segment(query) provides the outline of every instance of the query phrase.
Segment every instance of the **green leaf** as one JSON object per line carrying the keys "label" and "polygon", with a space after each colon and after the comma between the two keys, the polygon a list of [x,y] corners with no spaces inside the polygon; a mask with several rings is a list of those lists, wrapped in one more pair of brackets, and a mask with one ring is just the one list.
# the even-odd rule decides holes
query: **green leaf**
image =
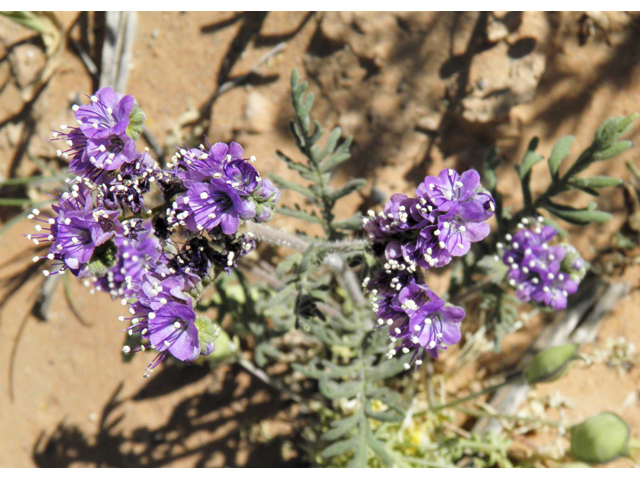
{"label": "green leaf", "polygon": [[587,187],[594,188],[601,188],[613,186],[617,186],[622,184],[623,180],[618,178],[603,176],[596,176],[587,178],[574,177],[570,180],[570,184],[574,185]]}
{"label": "green leaf", "polygon": [[319,389],[323,396],[331,400],[348,397],[352,397],[358,394],[362,387],[362,381],[358,380],[350,381],[346,381],[339,383],[324,377],[319,380]]}
{"label": "green leaf", "polygon": [[412,353],[410,353],[398,358],[386,359],[381,360],[378,365],[367,367],[366,372],[367,380],[372,381],[377,381],[386,379],[401,373],[404,369],[404,364],[408,362],[412,355]]}
{"label": "green leaf", "polygon": [[576,139],[572,136],[565,136],[556,143],[548,160],[548,164],[551,175],[554,179],[558,178],[558,174],[561,163],[565,158],[569,156],[571,147]]}
{"label": "green leaf", "polygon": [[531,170],[534,165],[544,159],[543,157],[535,152],[539,141],[537,137],[534,137],[530,142],[526,153],[520,166],[516,166],[516,170],[520,179],[523,195],[523,199],[526,210],[532,205],[532,197],[530,187],[530,182]]}
{"label": "green leaf", "polygon": [[388,422],[400,422],[404,419],[404,415],[396,411],[391,409],[384,411],[374,411],[367,405],[365,412],[368,417],[379,421]]}
{"label": "green leaf", "polygon": [[539,154],[535,152],[539,141],[538,137],[534,137],[530,142],[526,153],[521,164],[518,169],[518,173],[521,180],[530,173],[533,166],[543,160],[543,157]]}
{"label": "green leaf", "polygon": [[382,444],[377,440],[374,437],[369,424],[366,421],[365,426],[365,436],[368,445],[383,463],[388,467],[393,466],[393,460],[389,453],[386,450],[383,444]]}
{"label": "green leaf", "polygon": [[353,179],[347,182],[346,184],[330,193],[328,196],[333,202],[352,193],[358,190],[364,186],[368,182],[364,179],[358,178],[357,179]]}
{"label": "green leaf", "polygon": [[340,441],[331,445],[324,450],[320,455],[324,458],[331,458],[335,456],[341,455],[355,450],[360,446],[357,436],[346,440]]}
{"label": "green leaf", "polygon": [[345,435],[358,426],[358,424],[360,417],[356,415],[352,415],[352,416],[332,422],[332,429],[325,433],[321,437],[322,439],[328,441],[332,441],[336,440]]}
{"label": "green leaf", "polygon": [[496,255],[485,255],[475,264],[493,283],[500,283],[508,272],[509,268],[500,258],[496,258]]}
{"label": "green leaf", "polygon": [[341,134],[341,127],[335,127],[330,133],[324,148],[315,155],[315,160],[319,162],[325,159],[329,154],[333,153],[340,138]]}
{"label": "green leaf", "polygon": [[287,207],[279,207],[277,212],[283,215],[303,220],[310,223],[319,224],[323,225],[323,220],[315,215],[306,212],[301,210],[294,210]]}
{"label": "green leaf", "polygon": [[269,176],[276,183],[278,187],[294,191],[312,199],[316,199],[314,193],[308,188],[301,185],[297,183],[286,180],[278,175],[270,173]]}
{"label": "green leaf", "polygon": [[628,140],[624,140],[614,144],[606,149],[599,151],[593,154],[594,161],[600,161],[608,159],[613,157],[627,150],[633,146],[632,142]]}
{"label": "green leaf", "polygon": [[586,225],[589,223],[594,222],[603,223],[609,221],[612,217],[611,213],[588,209],[578,209],[564,205],[556,204],[552,202],[548,202],[544,206],[545,209],[559,218],[573,224],[580,225]]}
{"label": "green leaf", "polygon": [[349,136],[336,150],[332,155],[322,162],[320,166],[320,171],[323,173],[329,172],[345,161],[350,158],[350,154],[349,149],[351,145],[353,137]]}
{"label": "green leaf", "polygon": [[354,454],[352,461],[348,464],[348,468],[365,468],[367,465],[368,456],[367,453],[367,444],[360,440]]}
{"label": "green leaf", "polygon": [[279,263],[276,268],[276,274],[281,277],[291,270],[293,268],[299,264],[302,259],[302,254],[298,253],[295,253],[288,256]]}
{"label": "green leaf", "polygon": [[352,216],[352,217],[332,223],[332,227],[335,229],[344,230],[361,230],[363,223],[363,218],[361,214],[356,214]]}
{"label": "green leaf", "polygon": [[308,167],[302,164],[296,162],[291,159],[283,153],[277,149],[276,153],[281,159],[285,161],[289,169],[299,172],[301,174],[307,174],[312,172]]}

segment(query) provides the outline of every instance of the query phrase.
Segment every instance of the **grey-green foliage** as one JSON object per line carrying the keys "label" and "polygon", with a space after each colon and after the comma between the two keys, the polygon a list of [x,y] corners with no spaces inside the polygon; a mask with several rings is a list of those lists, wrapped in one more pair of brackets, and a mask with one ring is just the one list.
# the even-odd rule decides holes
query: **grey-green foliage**
{"label": "grey-green foliage", "polygon": [[[523,208],[512,214],[503,207],[502,194],[498,191],[496,169],[502,164],[495,147],[490,149],[484,159],[483,181],[496,203],[496,218],[498,225],[498,239],[514,230],[523,218],[538,216],[541,210],[545,210],[553,217],[546,217],[544,223],[553,225],[562,237],[567,233],[555,223],[554,217],[576,225],[584,225],[594,222],[607,222],[611,217],[610,213],[597,210],[597,204],[593,203],[580,207],[558,203],[555,197],[570,190],[579,190],[593,196],[599,196],[598,189],[622,184],[622,180],[605,176],[582,177],[578,176],[593,163],[609,159],[633,146],[629,140],[620,140],[623,135],[629,131],[638,114],[632,114],[624,117],[617,117],[606,120],[597,131],[591,144],[571,164],[567,165],[574,137],[568,136],[561,138],[553,148],[547,160],[550,184],[545,192],[534,198],[530,185],[531,177],[535,166],[543,161],[544,157],[537,150],[539,141],[536,137],[531,140],[521,163],[515,165],[523,195]],[[513,330],[517,315],[517,299],[506,291],[503,284],[506,271],[500,259],[494,260],[493,252],[485,251],[486,255],[467,270],[474,271],[479,270],[486,275],[491,283],[486,288],[486,295],[481,307],[489,312],[487,317],[488,325],[494,332],[495,349],[499,351],[502,337]]]}
{"label": "grey-green foliage", "polygon": [[[389,349],[387,336],[382,329],[373,329],[375,319],[371,307],[345,286],[346,263],[355,259],[342,252],[335,265],[334,241],[344,238],[347,230],[358,228],[362,223],[360,215],[337,221],[333,211],[337,200],[353,193],[363,186],[364,180],[352,180],[337,189],[329,185],[333,171],[349,158],[350,138],[340,142],[341,130],[337,127],[331,130],[323,147],[317,145],[324,131],[317,121],[312,122],[309,114],[313,103],[313,93],[306,94],[307,82],[301,82],[295,69],[291,76],[292,101],[296,116],[289,124],[299,150],[306,159],[301,163],[278,151],[278,155],[306,182],[303,186],[274,175],[272,177],[280,187],[296,191],[317,207],[316,211],[310,212],[299,209],[278,208],[278,212],[311,223],[323,225],[325,238],[311,239],[306,252],[291,255],[282,261],[277,271],[282,283],[282,299],[294,297],[295,326],[322,346],[322,353],[307,363],[293,364],[297,371],[315,380],[328,408],[335,410],[337,419],[320,439],[324,444],[321,456],[327,461],[336,456],[350,456],[350,466],[365,467],[370,458],[378,458],[384,465],[393,466],[393,460],[383,443],[375,439],[371,419],[381,422],[399,422],[404,418],[404,406],[399,394],[385,387],[382,381],[400,373],[407,358],[401,355],[388,361],[385,355]],[[345,402],[351,405],[347,417],[342,413]]]}
{"label": "grey-green foliage", "polygon": [[299,150],[305,157],[305,163],[298,162],[281,152],[277,152],[278,156],[286,162],[288,167],[299,174],[309,184],[304,186],[275,175],[270,176],[281,188],[292,190],[304,196],[309,201],[318,206],[319,212],[307,212],[296,205],[296,209],[284,207],[279,208],[279,213],[313,223],[322,225],[329,240],[334,240],[344,237],[344,230],[353,230],[362,226],[361,216],[356,215],[350,218],[336,221],[333,211],[336,201],[358,190],[367,182],[363,179],[353,179],[337,189],[329,185],[333,171],[350,157],[349,149],[352,141],[352,136],[341,142],[341,129],[337,126],[330,132],[324,146],[317,145],[325,131],[318,121],[311,121],[310,112],[314,102],[314,93],[305,94],[308,85],[306,81],[301,82],[297,71],[293,69],[291,79],[291,98],[296,116],[290,122],[290,128]]}
{"label": "grey-green foliage", "polygon": [[624,117],[616,117],[606,120],[597,131],[592,142],[561,175],[561,169],[569,156],[574,137],[568,136],[561,138],[554,147],[547,161],[551,182],[547,190],[534,200],[530,187],[531,174],[535,165],[543,161],[544,157],[536,151],[538,144],[538,138],[532,139],[521,163],[515,166],[522,187],[524,207],[508,219],[502,212],[502,198],[496,190],[495,169],[500,163],[494,150],[486,157],[484,166],[485,180],[497,203],[498,220],[501,234],[511,230],[525,217],[537,215],[540,210],[545,210],[555,217],[576,225],[584,225],[594,222],[607,222],[611,217],[610,213],[597,210],[597,205],[593,202],[583,208],[557,203],[554,197],[571,190],[579,190],[593,196],[599,196],[598,189],[621,184],[622,180],[604,176],[581,177],[577,176],[594,163],[609,159],[629,149],[633,144],[628,140],[619,140],[628,131],[639,115],[635,113]]}

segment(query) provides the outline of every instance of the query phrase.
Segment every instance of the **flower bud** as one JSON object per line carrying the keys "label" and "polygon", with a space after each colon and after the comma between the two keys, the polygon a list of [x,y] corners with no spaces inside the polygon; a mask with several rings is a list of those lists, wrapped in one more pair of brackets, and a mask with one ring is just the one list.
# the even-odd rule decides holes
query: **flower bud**
{"label": "flower bud", "polygon": [[531,385],[538,383],[546,383],[554,381],[563,376],[569,369],[575,359],[580,358],[577,354],[579,348],[578,344],[573,343],[548,348],[536,354],[524,371],[527,382]]}
{"label": "flower bud", "polygon": [[221,330],[219,326],[207,317],[201,316],[197,316],[195,322],[196,329],[198,330],[198,337],[200,345],[201,354],[206,356],[210,354],[214,351],[216,340],[220,334]]}
{"label": "flower bud", "polygon": [[275,203],[279,200],[280,196],[280,191],[273,184],[270,180],[266,179],[262,179],[261,183],[251,195],[259,202],[265,202],[270,201]]}
{"label": "flower bud", "polygon": [[252,198],[255,200],[257,208],[254,220],[258,223],[268,222],[273,217],[276,205],[280,197],[280,192],[278,188],[274,186],[270,180],[266,179],[262,179],[259,185],[252,194]]}
{"label": "flower bud", "polygon": [[571,454],[578,460],[594,464],[601,464],[609,462],[621,456],[629,455],[629,446],[630,430],[628,425],[617,414],[606,412],[591,417],[579,424],[571,428]]}
{"label": "flower bud", "polygon": [[587,268],[586,262],[582,258],[577,250],[571,244],[560,244],[566,249],[566,254],[561,264],[560,270],[570,275],[572,281],[579,284],[586,274]]}

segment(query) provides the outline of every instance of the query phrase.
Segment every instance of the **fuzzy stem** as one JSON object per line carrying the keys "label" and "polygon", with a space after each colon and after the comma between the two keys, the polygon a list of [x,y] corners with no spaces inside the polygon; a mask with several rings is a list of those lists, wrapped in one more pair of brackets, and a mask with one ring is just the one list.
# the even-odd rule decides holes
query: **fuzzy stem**
{"label": "fuzzy stem", "polygon": [[287,246],[297,251],[304,252],[309,247],[310,243],[305,241],[296,235],[290,234],[281,230],[272,228],[268,226],[255,223],[255,222],[248,221],[244,223],[244,230],[249,233],[253,234],[257,240],[274,245],[281,246]]}
{"label": "fuzzy stem", "polygon": [[[287,246],[303,253],[311,244],[296,236],[283,231],[249,221],[245,223],[245,231],[251,233],[259,240],[272,244],[282,246]],[[329,254],[323,262],[343,279],[345,288],[347,289],[355,304],[359,306],[366,302],[358,281],[354,273],[337,254]],[[363,245],[365,241],[342,241],[329,243],[329,250],[333,247],[337,249],[345,249],[357,246]]]}

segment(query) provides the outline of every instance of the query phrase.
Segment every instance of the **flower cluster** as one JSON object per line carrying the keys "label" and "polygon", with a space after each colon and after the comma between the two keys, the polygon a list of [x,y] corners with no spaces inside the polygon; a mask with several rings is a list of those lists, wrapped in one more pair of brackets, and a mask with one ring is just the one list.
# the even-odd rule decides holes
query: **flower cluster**
{"label": "flower cluster", "polygon": [[452,169],[445,169],[437,177],[427,176],[415,191],[418,198],[411,198],[401,194],[394,194],[386,204],[384,211],[376,215],[371,211],[364,223],[364,229],[368,233],[375,254],[384,256],[391,267],[396,270],[441,267],[449,263],[453,257],[465,255],[469,251],[471,243],[480,241],[488,235],[490,230],[486,220],[492,216],[495,210],[495,204],[490,194],[480,186],[480,175],[474,170],[469,170],[460,175]]}
{"label": "flower cluster", "polygon": [[521,301],[534,303],[541,306],[550,306],[555,309],[564,309],[567,305],[567,297],[577,291],[578,285],[586,273],[585,263],[573,246],[565,244],[550,245],[549,243],[557,234],[556,229],[549,225],[543,225],[543,217],[536,220],[524,218],[517,233],[506,235],[507,244],[498,243],[498,249],[503,261],[509,268],[507,275],[508,282],[516,291],[516,295]]}
{"label": "flower cluster", "polygon": [[[281,192],[268,180],[261,178],[253,164],[255,157],[245,158],[242,147],[236,143],[216,143],[212,146],[180,150],[165,169],[161,168],[147,152],[137,151],[136,142],[142,131],[145,115],[131,95],[122,96],[109,88],[102,88],[93,95],[86,106],[73,106],[77,127],[62,126],[52,136],[66,143],[66,150],[58,150],[58,155],[69,161],[69,169],[77,176],[68,182],[68,191],[61,192],[50,216],[35,209],[29,217],[37,221],[36,232],[26,236],[35,243],[50,241],[51,245],[45,257],[35,257],[34,261],[47,261],[52,264],[43,274],[48,275],[69,271],[93,285],[95,291],[104,291],[129,306],[131,326],[127,331],[139,334],[142,340],[138,347],[124,346],[125,353],[153,348],[159,353],[147,370],[147,375],[169,353],[183,361],[193,361],[201,354],[208,355],[213,349],[217,326],[205,317],[197,317],[194,308],[198,298],[220,272],[233,270],[238,259],[256,248],[253,235],[241,232],[242,221],[268,222],[272,217]],[[160,196],[154,208],[147,206]]]}
{"label": "flower cluster", "polygon": [[369,237],[374,255],[382,259],[383,267],[372,280],[365,280],[367,289],[375,296],[374,305],[379,325],[388,325],[392,343],[401,342],[390,350],[389,356],[395,355],[399,349],[406,353],[413,347],[417,347],[411,361],[420,364],[420,357],[425,351],[434,358],[445,348],[460,341],[460,323],[466,314],[462,308],[446,304],[423,282],[419,268],[429,269],[446,265],[454,258],[468,253],[472,243],[482,240],[489,234],[490,228],[485,221],[493,215],[495,204],[493,198],[480,184],[480,175],[474,170],[469,170],[460,175],[452,169],[445,169],[437,177],[427,176],[415,191],[416,198],[400,194],[393,195],[378,215],[371,211],[363,224]]}

